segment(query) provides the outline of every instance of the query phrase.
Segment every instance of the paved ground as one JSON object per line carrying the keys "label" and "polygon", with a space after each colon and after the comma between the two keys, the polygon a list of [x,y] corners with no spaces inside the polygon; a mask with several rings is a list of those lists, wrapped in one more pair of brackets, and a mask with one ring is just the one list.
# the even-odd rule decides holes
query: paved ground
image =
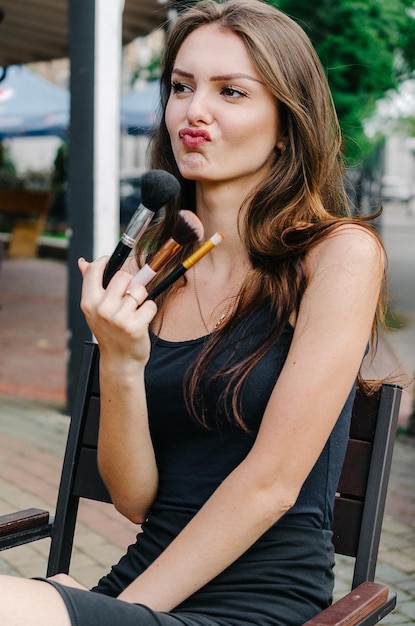
{"label": "paved ground", "polygon": [[[66,341],[66,268],[64,262],[42,258],[33,260],[3,260],[0,278],[0,514],[32,506],[54,509],[68,423],[65,413]],[[408,436],[407,429],[412,410],[413,385],[405,389],[400,416],[400,428],[396,443],[382,536],[377,578],[397,591],[399,608],[382,623],[399,625],[415,623],[415,437]],[[408,379],[415,373],[415,217],[406,214],[403,207],[390,205],[385,211],[382,232],[390,259],[389,273],[392,307],[399,329],[382,334],[379,353],[374,364],[366,366],[369,376],[379,376],[403,372]],[[81,505],[71,573],[86,585],[93,584],[123,552],[127,544],[133,540],[137,529],[105,504],[89,503]],[[44,575],[49,541],[44,541],[2,552],[0,556],[0,572],[27,576]],[[336,596],[350,587],[351,562],[343,557],[337,564]]]}

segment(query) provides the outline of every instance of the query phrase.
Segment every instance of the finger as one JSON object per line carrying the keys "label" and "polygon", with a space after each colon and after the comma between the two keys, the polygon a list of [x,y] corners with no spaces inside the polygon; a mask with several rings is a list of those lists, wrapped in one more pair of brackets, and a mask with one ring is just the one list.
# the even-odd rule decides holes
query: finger
{"label": "finger", "polygon": [[88,263],[83,258],[79,259],[78,264],[83,276],[84,283],[86,283],[90,286],[94,285],[101,286],[102,284],[102,278],[104,270],[108,261],[109,256],[103,256],[93,261]]}
{"label": "finger", "polygon": [[129,256],[124,263],[121,269],[131,275],[130,276],[130,277],[135,275],[138,271],[139,269],[136,258],[133,256]]}
{"label": "finger", "polygon": [[[135,308],[138,309],[140,305],[140,302],[130,290],[127,290],[124,295],[124,297],[129,298],[130,298],[135,302],[136,306]],[[131,304],[131,302],[128,303]]]}
{"label": "finger", "polygon": [[89,263],[82,259],[78,260],[78,264],[82,274],[81,308],[85,315],[91,315],[96,308],[97,304],[102,301],[103,295],[105,291],[102,286],[102,275],[107,262],[108,257],[103,257],[95,261]]}
{"label": "finger", "polygon": [[143,286],[138,285],[131,289],[127,289],[124,293],[124,297],[123,299],[126,303],[130,307],[135,304],[135,308],[139,308],[147,297],[147,291]]}
{"label": "finger", "polygon": [[83,278],[88,268],[89,264],[83,257],[80,257],[78,260],[78,267],[81,273],[81,274]]}
{"label": "finger", "polygon": [[146,300],[148,294],[145,287],[138,285],[133,288],[126,291],[123,300],[125,302],[125,306],[140,314],[140,318],[147,326],[150,324],[157,312],[157,306],[154,301]]}
{"label": "finger", "polygon": [[153,320],[157,312],[157,306],[155,302],[151,300],[147,300],[140,306],[139,310],[143,320],[148,326]]}

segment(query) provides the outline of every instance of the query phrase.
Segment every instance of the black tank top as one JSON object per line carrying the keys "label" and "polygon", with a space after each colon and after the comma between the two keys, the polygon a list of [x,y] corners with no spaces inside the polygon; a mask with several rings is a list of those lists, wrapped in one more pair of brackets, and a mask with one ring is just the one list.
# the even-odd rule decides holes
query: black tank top
{"label": "black tank top", "polygon": [[[203,504],[226,477],[246,456],[254,443],[268,400],[286,358],[293,335],[293,328],[288,324],[279,339],[249,374],[241,395],[240,411],[250,432],[243,431],[229,420],[222,404],[218,401],[226,384],[226,379],[215,380],[210,387],[206,408],[209,428],[202,426],[189,413],[186,407],[183,388],[186,375],[200,353],[208,338],[204,337],[188,341],[172,342],[152,336],[152,350],[146,369],[146,386],[150,427],[160,476],[159,491],[152,508],[152,514],[175,512],[191,517]],[[355,387],[353,387],[323,451],[306,481],[294,507],[278,523],[326,529],[331,529],[334,498],[346,449]],[[247,319],[238,322],[228,333],[225,347],[212,366],[212,372],[226,364],[243,360],[247,354],[262,344],[270,331],[271,320],[267,306],[263,306]]]}
{"label": "black tank top", "polygon": [[[150,358],[146,370],[146,382],[150,425],[159,471],[159,491],[135,544],[131,545],[122,559],[93,591],[115,597],[143,571],[172,541],[225,478],[245,457],[253,445],[268,399],[285,360],[294,330],[288,325],[277,342],[250,373],[242,392],[241,411],[250,432],[245,432],[227,420],[223,407],[217,401],[227,381],[216,379],[210,390],[207,412],[210,428],[203,428],[187,411],[183,393],[183,380],[208,339],[202,338],[189,341],[171,342],[152,337],[153,343]],[[353,396],[353,390],[320,457],[305,483],[294,507],[229,567],[176,608],[173,613],[182,624],[229,626],[273,626],[302,624],[329,605],[333,586],[333,547],[331,536],[332,507],[347,440]],[[271,324],[267,307],[262,307],[247,319],[239,322],[227,333],[225,347],[213,364],[212,371],[234,360],[240,361],[251,351],[261,345],[269,334]],[[119,616],[110,623],[126,623]]]}

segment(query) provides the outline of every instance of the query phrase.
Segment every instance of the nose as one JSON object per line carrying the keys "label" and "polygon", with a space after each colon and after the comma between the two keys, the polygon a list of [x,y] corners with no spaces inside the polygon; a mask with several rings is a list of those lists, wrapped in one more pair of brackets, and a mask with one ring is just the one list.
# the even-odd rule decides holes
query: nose
{"label": "nose", "polygon": [[198,126],[202,124],[211,124],[213,120],[213,115],[211,98],[209,96],[205,91],[199,89],[194,91],[188,102],[187,117],[189,124],[193,126]]}

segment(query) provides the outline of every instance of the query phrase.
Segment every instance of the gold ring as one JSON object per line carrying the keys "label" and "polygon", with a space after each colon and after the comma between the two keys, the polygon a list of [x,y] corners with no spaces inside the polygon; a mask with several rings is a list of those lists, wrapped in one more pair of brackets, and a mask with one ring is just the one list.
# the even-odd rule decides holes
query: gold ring
{"label": "gold ring", "polygon": [[124,295],[126,296],[130,296],[136,303],[137,305],[137,309],[140,305],[140,303],[138,299],[132,294],[130,290],[127,290]]}

